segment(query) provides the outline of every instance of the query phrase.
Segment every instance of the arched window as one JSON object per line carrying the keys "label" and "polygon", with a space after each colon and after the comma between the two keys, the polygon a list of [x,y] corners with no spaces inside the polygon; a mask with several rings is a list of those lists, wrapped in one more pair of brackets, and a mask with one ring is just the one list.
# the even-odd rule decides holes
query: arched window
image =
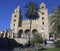
{"label": "arched window", "polygon": [[30,31],[31,30],[27,29],[25,31],[25,36],[23,37],[27,38],[31,37],[29,35]]}
{"label": "arched window", "polygon": [[23,30],[21,28],[18,33],[18,38],[21,38],[22,33],[23,35]]}
{"label": "arched window", "polygon": [[44,9],[43,5],[42,8],[43,9]]}
{"label": "arched window", "polygon": [[44,12],[42,12],[42,15],[44,15]]}
{"label": "arched window", "polygon": [[25,34],[27,34],[31,31],[28,29],[27,29],[25,30]]}
{"label": "arched window", "polygon": [[34,29],[32,30],[32,34],[34,34],[38,32],[36,31],[38,30]]}
{"label": "arched window", "polygon": [[13,16],[16,17],[17,17],[17,15]]}

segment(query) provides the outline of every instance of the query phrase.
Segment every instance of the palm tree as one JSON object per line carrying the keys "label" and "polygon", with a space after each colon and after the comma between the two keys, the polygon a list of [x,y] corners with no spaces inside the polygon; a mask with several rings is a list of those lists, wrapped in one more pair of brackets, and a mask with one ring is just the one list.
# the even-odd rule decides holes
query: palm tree
{"label": "palm tree", "polygon": [[[26,4],[25,8],[26,8],[25,16],[30,20],[30,33],[31,35],[31,28],[32,20],[34,19],[38,19],[39,15],[38,14],[38,6],[33,2],[28,3],[30,4]],[[30,43],[30,38],[29,39],[29,45]],[[30,37],[30,35],[28,36]]]}
{"label": "palm tree", "polygon": [[59,38],[60,30],[60,6],[59,6],[52,12],[51,17],[52,18],[50,18],[53,31],[55,34],[56,39],[58,36]]}

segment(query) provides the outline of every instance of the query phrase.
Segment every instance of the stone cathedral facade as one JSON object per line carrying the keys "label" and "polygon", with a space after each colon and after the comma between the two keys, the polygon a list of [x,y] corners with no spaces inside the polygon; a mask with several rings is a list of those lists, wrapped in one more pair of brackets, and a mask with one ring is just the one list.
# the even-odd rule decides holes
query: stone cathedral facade
{"label": "stone cathedral facade", "polygon": [[[29,36],[26,37],[26,33],[27,35],[30,30],[30,20],[29,19],[25,20],[22,20],[21,12],[21,8],[20,10],[19,5],[14,11],[14,13],[12,13],[12,17],[10,27],[11,30],[10,35],[11,38],[16,38],[14,37],[20,38],[27,38]],[[38,12],[39,16],[40,16],[39,19],[35,20],[32,20],[32,27],[31,30],[32,28],[31,32],[33,35],[33,32],[38,32],[43,38],[48,39],[49,39],[49,30],[48,17],[48,11],[45,4],[43,3],[41,3],[39,11],[41,12]]]}

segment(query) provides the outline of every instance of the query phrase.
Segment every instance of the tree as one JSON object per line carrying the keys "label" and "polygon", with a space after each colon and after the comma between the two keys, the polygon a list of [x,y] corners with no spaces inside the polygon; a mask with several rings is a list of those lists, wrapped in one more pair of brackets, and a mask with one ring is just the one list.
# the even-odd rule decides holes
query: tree
{"label": "tree", "polygon": [[[39,15],[38,14],[38,6],[33,2],[28,3],[30,4],[26,4],[25,8],[26,8],[25,16],[30,20],[30,34],[31,34],[31,28],[32,20],[34,19],[38,19]],[[29,45],[30,43],[30,37],[29,39]],[[30,35],[29,35],[29,36],[30,36]]]}
{"label": "tree", "polygon": [[52,18],[50,18],[53,31],[55,34],[56,39],[58,36],[59,38],[60,30],[60,6],[58,6],[52,13],[50,17]]}
{"label": "tree", "polygon": [[37,33],[35,33],[34,35],[33,33],[33,38],[31,40],[31,44],[36,44],[41,43],[42,44],[43,43],[43,39],[41,35]]}
{"label": "tree", "polygon": [[55,46],[59,48],[60,48],[60,40],[58,40],[54,42]]}

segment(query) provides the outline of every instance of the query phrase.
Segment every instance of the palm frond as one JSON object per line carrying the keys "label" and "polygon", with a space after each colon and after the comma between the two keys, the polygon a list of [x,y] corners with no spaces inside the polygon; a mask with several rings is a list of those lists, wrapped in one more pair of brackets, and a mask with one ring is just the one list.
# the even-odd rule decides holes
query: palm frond
{"label": "palm frond", "polygon": [[38,14],[38,8],[37,4],[34,3],[36,2],[31,2],[28,4],[26,4],[25,8],[27,8],[26,13],[25,11],[25,16],[29,18],[29,19],[33,19],[37,17],[39,17]]}
{"label": "palm frond", "polygon": [[52,29],[54,33],[55,32],[57,35],[58,36],[59,36],[60,28],[60,6],[58,7],[51,13],[50,18],[50,23],[51,21],[50,25],[52,25]]}

